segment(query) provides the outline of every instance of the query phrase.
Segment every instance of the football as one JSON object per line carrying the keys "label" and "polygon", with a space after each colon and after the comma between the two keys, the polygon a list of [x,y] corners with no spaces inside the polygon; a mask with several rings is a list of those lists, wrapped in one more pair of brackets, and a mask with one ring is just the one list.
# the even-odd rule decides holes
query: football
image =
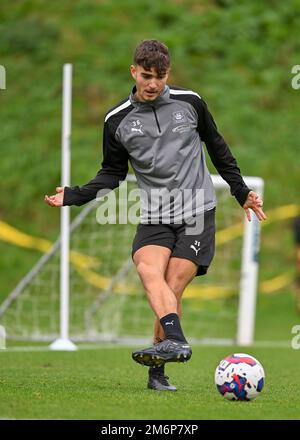
{"label": "football", "polygon": [[222,359],[215,371],[215,383],[218,390],[222,396],[229,400],[249,401],[255,399],[261,392],[263,388],[265,380],[265,374],[262,364],[252,356],[244,353],[238,353],[236,354],[231,354]]}

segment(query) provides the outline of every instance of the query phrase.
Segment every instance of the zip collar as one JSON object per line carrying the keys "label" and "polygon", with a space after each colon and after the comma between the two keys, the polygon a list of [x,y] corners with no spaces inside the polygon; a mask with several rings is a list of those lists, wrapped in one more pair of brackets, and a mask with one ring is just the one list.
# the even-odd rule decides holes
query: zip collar
{"label": "zip collar", "polygon": [[140,105],[140,106],[144,105],[147,106],[156,107],[167,102],[169,100],[170,94],[170,90],[168,85],[166,85],[163,91],[155,100],[147,102],[138,101],[135,96],[136,92],[136,86],[134,86],[129,97],[131,104],[135,106]]}

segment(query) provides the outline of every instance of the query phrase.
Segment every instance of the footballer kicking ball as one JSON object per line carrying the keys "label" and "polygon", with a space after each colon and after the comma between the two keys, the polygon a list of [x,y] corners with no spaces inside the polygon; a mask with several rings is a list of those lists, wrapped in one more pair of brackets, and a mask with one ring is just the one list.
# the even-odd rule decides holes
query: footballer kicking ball
{"label": "footballer kicking ball", "polygon": [[263,388],[265,379],[265,375],[263,367],[259,361],[250,355],[242,353],[238,353],[236,354],[231,354],[222,359],[215,371],[215,383],[218,390],[222,396],[229,400],[234,400],[247,401],[255,399],[261,392]]}

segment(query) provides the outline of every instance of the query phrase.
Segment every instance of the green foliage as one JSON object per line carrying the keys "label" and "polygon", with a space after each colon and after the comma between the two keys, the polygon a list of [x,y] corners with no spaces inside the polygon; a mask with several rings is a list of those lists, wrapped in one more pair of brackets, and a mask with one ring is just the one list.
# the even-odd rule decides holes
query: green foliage
{"label": "green foliage", "polygon": [[30,18],[31,17],[14,22],[9,22],[2,26],[0,42],[3,54],[10,56],[21,56],[28,55],[35,61],[41,61],[45,60],[52,55],[49,51],[54,43],[58,40],[59,34],[58,29],[54,25],[36,17]]}

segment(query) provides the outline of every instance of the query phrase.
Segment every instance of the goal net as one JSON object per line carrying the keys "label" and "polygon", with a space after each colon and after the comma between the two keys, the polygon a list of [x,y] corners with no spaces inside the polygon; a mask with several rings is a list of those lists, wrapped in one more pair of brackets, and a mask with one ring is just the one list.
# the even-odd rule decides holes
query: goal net
{"label": "goal net", "polygon": [[[138,340],[151,339],[154,317],[131,258],[131,246],[137,225],[129,223],[125,224],[99,224],[99,211],[104,202],[94,200],[84,207],[71,223],[70,236],[70,285],[69,336],[72,341],[97,341],[134,342]],[[253,215],[250,223],[244,221],[244,213],[230,193],[228,185],[218,176],[213,176],[218,202],[216,213],[217,232],[215,257],[207,275],[203,277],[196,277],[187,288],[183,297],[183,326],[186,336],[192,341],[237,341],[243,344],[251,344],[253,337],[254,326],[259,226]],[[0,306],[0,324],[5,327],[7,339],[51,341],[59,337],[60,327],[60,240],[58,240]],[[250,187],[261,194],[263,187],[263,180],[251,177],[244,180]],[[127,184],[129,189],[136,187],[135,179],[132,175]],[[124,207],[119,204],[117,213],[124,212]],[[119,189],[115,192],[117,202]],[[127,211],[131,205],[127,200]]]}

